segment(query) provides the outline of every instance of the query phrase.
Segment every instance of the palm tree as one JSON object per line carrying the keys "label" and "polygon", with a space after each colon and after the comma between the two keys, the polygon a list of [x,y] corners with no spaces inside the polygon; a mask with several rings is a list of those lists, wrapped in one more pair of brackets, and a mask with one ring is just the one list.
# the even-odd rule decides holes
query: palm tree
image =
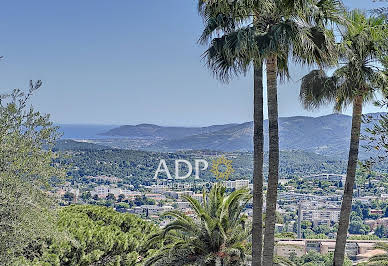
{"label": "palm tree", "polygon": [[228,81],[231,76],[247,72],[251,63],[254,62],[255,89],[255,127],[254,131],[255,155],[254,187],[253,248],[253,265],[261,265],[262,225],[262,160],[263,156],[262,125],[262,87],[257,84],[262,80],[262,64],[266,59],[267,73],[267,83],[269,126],[269,171],[267,197],[266,224],[264,242],[264,265],[271,265],[273,257],[275,215],[277,196],[279,156],[277,95],[277,78],[287,76],[288,72],[287,63],[290,54],[299,62],[324,64],[328,60],[327,53],[333,40],[332,35],[324,27],[326,21],[337,18],[341,6],[339,2],[334,0],[310,1],[259,1],[252,5],[245,3],[251,1],[228,1],[200,0],[200,12],[205,19],[206,25],[201,40],[207,41],[216,33],[223,32],[223,36],[213,38],[208,49],[204,55],[208,65],[221,80]]}
{"label": "palm tree", "polygon": [[[267,94],[269,129],[269,163],[268,186],[266,198],[266,209],[263,258],[263,265],[272,265],[274,252],[274,233],[276,218],[277,190],[278,186],[279,152],[278,113],[277,88],[277,80],[278,76],[287,75],[288,71],[287,64],[289,56],[293,57],[297,61],[309,64],[313,63],[324,64],[330,61],[328,56],[333,40],[331,33],[325,30],[323,21],[319,16],[328,14],[333,15],[340,9],[334,1],[275,1],[271,7],[270,12],[257,18],[258,25],[265,25],[266,31],[256,38],[259,53],[266,59],[267,83]],[[311,10],[317,10],[318,12],[314,12]]]}
{"label": "palm tree", "polygon": [[266,223],[264,247],[265,265],[272,265],[274,238],[275,215],[277,196],[279,157],[277,96],[277,78],[287,76],[288,72],[287,64],[289,55],[293,56],[298,62],[323,64],[328,61],[327,52],[331,50],[330,43],[334,42],[332,35],[324,27],[327,21],[338,19],[341,9],[341,3],[335,0],[307,1],[258,1],[254,4],[248,4],[253,1],[230,1],[200,0],[200,12],[204,18],[206,24],[201,41],[206,43],[216,33],[222,32],[223,36],[213,38],[208,49],[204,54],[204,58],[217,77],[224,81],[228,81],[232,76],[246,73],[251,63],[254,62],[255,91],[254,141],[255,145],[254,189],[253,246],[253,265],[261,265],[262,227],[262,160],[263,156],[262,117],[262,87],[258,84],[262,77],[262,64],[266,59],[267,71],[267,84],[269,123],[269,170],[267,197]]}
{"label": "palm tree", "polygon": [[386,27],[384,19],[372,17],[368,18],[360,11],[353,11],[347,16],[350,23],[345,29],[343,35],[343,40],[339,47],[342,57],[340,61],[341,66],[335,71],[331,77],[328,77],[323,70],[314,70],[303,78],[301,88],[300,97],[306,109],[311,109],[331,103],[335,103],[335,110],[339,111],[348,105],[353,104],[353,108],[351,136],[346,181],[343,198],[337,235],[333,266],[343,266],[345,251],[345,247],[349,222],[358,157],[362,112],[363,103],[372,99],[373,95],[376,90],[386,88],[388,80],[387,74],[378,67],[380,54],[384,50],[382,44],[387,35]]}
{"label": "palm tree", "polygon": [[388,19],[388,7],[380,7],[382,8],[377,8],[372,10],[372,13],[376,15],[383,16]]}
{"label": "palm tree", "polygon": [[[252,232],[252,265],[261,265],[263,234],[263,173],[264,147],[264,141],[263,122],[264,118],[263,111],[263,62],[253,50],[249,51],[249,45],[234,55],[229,54],[237,51],[235,50],[222,49],[222,52],[218,55],[224,62],[224,69],[219,76],[223,81],[228,81],[230,76],[229,71],[234,69],[234,74],[238,74],[245,73],[254,56],[253,72],[254,80],[253,88],[254,90],[254,117],[253,119],[254,129],[253,137],[254,149],[253,195],[253,209]],[[214,32],[221,29],[225,32],[233,32],[239,24],[243,24],[245,20],[249,20],[252,15],[251,11],[254,7],[246,3],[233,3],[229,2],[224,4],[221,11],[219,6],[222,1],[215,2],[199,0],[199,12],[204,19],[206,25],[200,41],[203,44],[207,43]],[[212,50],[208,49],[207,53],[219,53],[221,50],[214,49]],[[236,45],[244,44],[244,40]],[[210,61],[208,65],[212,68]],[[224,49],[225,44],[221,43]],[[210,57],[215,58],[212,54]],[[259,5],[263,8],[263,4]]]}
{"label": "palm tree", "polygon": [[195,213],[196,218],[193,218],[179,211],[172,211],[165,213],[165,216],[169,216],[176,219],[163,228],[162,232],[155,235],[151,238],[150,245],[156,241],[164,240],[165,245],[146,264],[151,265],[228,265],[245,265],[246,255],[248,247],[247,240],[250,234],[250,227],[247,223],[247,217],[243,212],[247,203],[251,197],[248,189],[243,189],[237,190],[228,195],[225,193],[225,187],[220,184],[215,184],[208,194],[203,193],[203,199],[202,203],[188,196],[184,197],[190,204]]}

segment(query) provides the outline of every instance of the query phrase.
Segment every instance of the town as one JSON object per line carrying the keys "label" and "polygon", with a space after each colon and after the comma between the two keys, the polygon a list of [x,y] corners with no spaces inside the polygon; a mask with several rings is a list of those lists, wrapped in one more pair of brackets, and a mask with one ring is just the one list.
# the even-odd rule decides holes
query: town
{"label": "town", "polygon": [[[339,219],[345,174],[325,174],[306,175],[296,179],[281,179],[279,186],[276,231],[276,242],[275,253],[281,257],[303,256],[312,250],[323,255],[334,251],[336,227]],[[72,185],[68,182],[56,190],[56,194],[61,197],[64,205],[71,204],[93,204],[112,207],[117,211],[132,213],[157,224],[162,228],[172,221],[169,217],[162,217],[165,212],[173,210],[179,210],[191,217],[195,217],[194,213],[189,204],[182,196],[186,195],[202,203],[203,194],[201,190],[210,188],[213,184],[208,182],[177,182],[170,179],[158,180],[148,186],[141,186],[137,189],[130,185],[122,185],[122,179],[112,176],[100,175],[102,176],[87,176],[89,190],[78,184]],[[388,175],[383,174],[369,178],[368,183],[354,188],[354,215],[351,219],[349,239],[346,249],[348,257],[358,263],[366,261],[376,255],[385,254],[385,251],[374,248],[378,242],[388,243]],[[230,191],[246,188],[252,189],[252,183],[247,179],[219,181]],[[249,201],[244,213],[252,220],[252,201]]]}

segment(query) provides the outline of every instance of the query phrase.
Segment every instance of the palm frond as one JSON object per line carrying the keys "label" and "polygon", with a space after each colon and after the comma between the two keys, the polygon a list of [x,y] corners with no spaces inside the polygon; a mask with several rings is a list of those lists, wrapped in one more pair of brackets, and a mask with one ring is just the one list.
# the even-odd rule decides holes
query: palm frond
{"label": "palm frond", "polygon": [[259,55],[256,44],[256,35],[255,28],[248,26],[235,31],[218,38],[213,39],[209,47],[202,56],[208,66],[213,72],[215,76],[222,81],[227,82],[234,76],[246,73],[252,60],[259,57]]}
{"label": "palm frond", "polygon": [[[190,265],[202,265],[206,261],[210,262],[220,258],[217,254],[227,254],[226,261],[240,261],[244,260],[247,248],[246,241],[250,234],[250,227],[238,222],[244,220],[243,208],[250,197],[248,190],[244,189],[238,190],[228,195],[227,194],[224,186],[216,183],[209,192],[204,194],[204,198],[202,204],[188,196],[183,197],[190,203],[196,214],[196,220],[178,211],[167,212],[163,215],[173,217],[175,220],[166,225],[161,232],[150,237],[148,246],[152,247],[161,241],[163,245],[146,264],[149,265],[173,265],[175,263],[189,262]],[[181,253],[184,253],[186,257],[182,258]],[[227,220],[231,217],[231,221]]]}
{"label": "palm frond", "polygon": [[331,103],[335,101],[337,97],[337,89],[336,84],[334,79],[327,76],[323,70],[314,70],[302,78],[302,80],[299,99],[305,108],[311,110],[327,104]]}

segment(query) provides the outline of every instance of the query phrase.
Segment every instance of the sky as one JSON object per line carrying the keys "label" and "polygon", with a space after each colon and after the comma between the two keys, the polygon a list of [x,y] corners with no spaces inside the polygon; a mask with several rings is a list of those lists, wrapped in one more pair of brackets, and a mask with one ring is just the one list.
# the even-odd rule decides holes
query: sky
{"label": "sky", "polygon": [[[196,0],[117,0],[113,1],[101,0],[71,0],[63,1],[41,0],[15,0],[2,3],[0,54],[5,57],[0,61],[0,93],[5,93],[14,88],[26,89],[30,80],[43,80],[43,86],[36,92],[31,101],[32,105],[41,112],[50,114],[54,123],[69,124],[98,124],[115,125],[149,123],[174,126],[204,126],[213,124],[238,123],[252,121],[253,109],[252,73],[236,78],[228,84],[224,84],[214,78],[200,58],[206,47],[197,44],[203,25],[196,9]],[[292,79],[279,85],[279,115],[284,117],[293,116],[318,116],[332,113],[331,106],[312,112],[304,110],[298,100],[298,90],[301,78],[308,73],[308,69],[293,64],[291,68]],[[351,8],[369,9],[381,6],[388,6],[388,0],[374,2],[373,0],[348,0],[344,3]],[[382,111],[370,105],[365,107],[365,112]]]}

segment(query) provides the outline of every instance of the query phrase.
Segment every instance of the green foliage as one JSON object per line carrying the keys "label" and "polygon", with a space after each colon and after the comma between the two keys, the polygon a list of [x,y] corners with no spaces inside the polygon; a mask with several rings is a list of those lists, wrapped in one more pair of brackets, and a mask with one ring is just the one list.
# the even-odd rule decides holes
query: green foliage
{"label": "green foliage", "polygon": [[209,67],[217,77],[224,81],[228,81],[232,76],[247,72],[252,61],[260,62],[272,55],[277,56],[279,75],[288,76],[288,66],[289,56],[294,58],[298,62],[310,64],[314,62],[320,65],[330,63],[336,59],[336,53],[332,50],[333,38],[332,32],[324,28],[324,24],[328,21],[342,22],[343,10],[340,1],[325,1],[325,4],[319,4],[315,1],[220,1],[209,1],[199,0],[200,14],[204,18],[205,26],[200,42],[204,44],[211,42],[204,55]]}
{"label": "green foliage", "polygon": [[31,264],[41,265],[46,263],[48,265],[132,265],[139,263],[152,253],[153,249],[147,250],[144,245],[149,236],[157,232],[158,228],[152,224],[143,220],[135,215],[119,213],[110,208],[87,205],[72,205],[61,209],[59,213],[58,226],[58,230],[64,233],[67,237],[63,239],[54,241],[48,240],[45,246],[41,248],[42,256],[36,258],[30,261]]}
{"label": "green foliage", "polygon": [[152,237],[150,244],[160,240],[164,241],[164,245],[147,263],[147,265],[170,265],[174,264],[181,265],[244,265],[248,248],[249,248],[247,239],[250,234],[250,226],[247,225],[247,217],[243,213],[246,204],[250,197],[248,190],[244,189],[237,190],[228,195],[225,192],[225,187],[219,184],[215,184],[208,194],[204,194],[203,204],[188,196],[184,197],[190,204],[198,220],[194,219],[179,211],[173,211],[165,213],[165,216],[176,218],[164,228],[162,232],[157,234]]}
{"label": "green foliage", "polygon": [[284,232],[280,233],[276,233],[275,235],[275,238],[282,239],[296,239],[296,234],[292,232]]}
{"label": "green foliage", "polygon": [[[165,159],[171,174],[174,174],[174,160],[179,158],[188,160],[194,164],[194,159],[202,158],[211,161],[214,155],[209,157],[205,152],[197,151],[170,153],[162,153],[141,151],[113,149],[99,150],[71,150],[69,147],[66,152],[67,153],[54,161],[69,168],[68,174],[76,181],[87,185],[91,180],[85,176],[112,175],[123,179],[123,184],[129,184],[134,185],[136,189],[141,185],[149,185],[153,180],[154,175],[159,163],[160,159]],[[330,159],[316,154],[297,151],[282,151],[280,154],[280,167],[279,172],[282,177],[291,178],[301,174],[305,175],[326,172],[344,172],[346,164],[343,161]],[[251,179],[253,172],[252,153],[244,152],[232,152],[230,153],[222,153],[227,157],[232,159],[232,165],[235,170],[232,179]],[[204,171],[200,173],[201,179],[207,181],[214,181],[214,175],[209,171]],[[265,176],[267,175],[268,167],[267,156],[265,156],[264,169]],[[161,174],[160,178],[167,178]]]}
{"label": "green foliage", "polygon": [[86,201],[87,200],[91,199],[92,198],[91,193],[92,192],[88,191],[83,193],[82,192],[81,198]]}
{"label": "green foliage", "polygon": [[305,221],[305,220],[301,222],[301,228],[304,229],[311,229],[312,227],[312,222],[310,221]]}
{"label": "green foliage", "polygon": [[67,192],[63,195],[65,196],[63,196],[66,201],[70,202],[74,201],[75,197],[75,195],[73,193]]}
{"label": "green foliage", "polygon": [[156,203],[154,199],[147,198],[144,194],[143,196],[136,196],[134,202],[133,202],[136,206],[147,205],[155,205],[155,203]]}
{"label": "green foliage", "polygon": [[109,193],[106,198],[106,200],[110,200],[115,201],[116,199],[114,194],[110,193]]}
{"label": "green foliage", "polygon": [[351,221],[349,225],[349,229],[348,229],[350,234],[359,234],[364,235],[370,232],[370,230],[369,226],[365,225],[361,219],[355,219]]}
{"label": "green foliage", "polygon": [[43,189],[48,187],[51,177],[63,177],[63,173],[57,168],[52,165],[52,160],[56,155],[45,148],[53,145],[57,138],[56,128],[52,126],[48,115],[42,115],[31,107],[27,109],[27,102],[30,97],[41,85],[40,80],[34,84],[31,80],[29,92],[25,94],[19,90],[15,90],[9,95],[2,95],[0,105],[0,233],[0,264],[5,265],[13,262],[15,258],[21,255],[29,256],[35,252],[27,248],[36,244],[42,238],[55,235],[54,217],[53,212],[55,204]]}
{"label": "green foliage", "polygon": [[384,19],[373,17],[368,18],[360,11],[356,10],[349,13],[347,16],[350,23],[344,30],[342,43],[337,46],[342,56],[340,61],[341,67],[336,70],[331,77],[328,77],[323,70],[315,70],[311,72],[302,79],[300,98],[306,109],[314,109],[331,103],[335,103],[335,110],[340,111],[353,102],[357,96],[363,96],[363,101],[370,101],[373,97],[376,90],[384,91],[388,83],[388,79],[385,72],[381,69],[376,67],[376,64],[380,63],[380,54],[387,49],[384,45],[387,30]]}
{"label": "green foliage", "polygon": [[[338,52],[341,54],[340,60],[335,64],[339,66],[333,73],[331,77],[327,76],[324,70],[315,70],[311,72],[302,79],[300,94],[300,98],[306,109],[313,109],[330,104],[334,104],[334,111],[341,111],[348,106],[353,104],[353,117],[347,178],[347,184],[353,186],[357,164],[362,108],[363,104],[373,99],[376,91],[382,92],[384,94],[388,85],[388,77],[385,69],[375,66],[381,64],[381,54],[387,52],[387,26],[383,17],[367,17],[361,10],[354,10],[346,15],[348,22],[343,28],[341,32],[342,38],[342,42],[337,45]],[[345,253],[345,241],[348,229],[352,232],[365,234],[369,229],[360,221],[351,221],[349,228],[347,222],[341,223],[349,219],[352,200],[352,188],[347,187],[344,191],[339,228],[337,235],[337,239],[335,251],[335,260],[334,264],[342,264]]]}
{"label": "green foliage", "polygon": [[378,237],[381,238],[388,238],[388,230],[385,226],[381,225],[379,225],[375,230],[374,234]]}
{"label": "green foliage", "polygon": [[75,141],[73,140],[66,139],[64,140],[58,140],[53,148],[53,151],[60,151],[79,150],[102,150],[109,149],[108,147],[91,143]]}
{"label": "green foliage", "polygon": [[[288,185],[293,186],[298,193],[304,193],[308,192],[316,195],[326,195],[335,193],[339,188],[338,187],[338,182],[336,181],[327,181],[325,180],[321,181],[316,179],[306,178],[295,178],[290,180],[287,184]],[[281,187],[280,190],[286,190]]]}
{"label": "green foliage", "polygon": [[388,202],[386,201],[377,200],[369,203],[363,203],[359,201],[355,201],[355,202],[352,206],[352,210],[351,217],[352,221],[354,219],[364,220],[369,219],[374,219],[374,220],[380,217],[379,215],[374,214],[370,214],[369,211],[371,209],[376,209],[385,210],[385,213],[388,207]]}
{"label": "green foliage", "polygon": [[[322,255],[319,253],[315,251],[311,251],[301,257],[291,256],[290,258],[293,263],[298,266],[332,266],[333,262],[333,253],[325,254],[327,255]],[[353,264],[352,263],[349,258],[346,257],[343,266],[350,266]]]}

